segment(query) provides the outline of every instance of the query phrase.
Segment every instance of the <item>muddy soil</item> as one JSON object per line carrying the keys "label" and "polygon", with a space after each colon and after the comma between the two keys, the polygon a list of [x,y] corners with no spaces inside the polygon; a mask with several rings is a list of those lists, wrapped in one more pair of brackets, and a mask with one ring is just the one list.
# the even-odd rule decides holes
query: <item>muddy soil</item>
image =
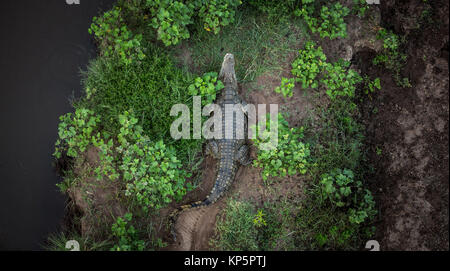
{"label": "muddy soil", "polygon": [[[376,52],[368,48],[354,56],[363,73],[367,73],[372,77],[380,77],[382,90],[370,100],[366,100],[361,106],[367,131],[367,142],[369,150],[369,159],[376,170],[369,178],[372,188],[376,192],[380,209],[380,216],[377,226],[378,231],[376,235],[382,250],[449,250],[448,218],[449,186],[448,152],[449,88],[448,43],[448,1],[432,1],[428,4],[418,1],[381,1],[381,23],[383,27],[394,30],[397,35],[406,35],[407,43],[404,49],[408,56],[408,60],[402,75],[410,77],[412,84],[412,88],[401,88],[396,85],[388,71],[369,65]],[[426,10],[432,14],[431,18],[422,19]]]}

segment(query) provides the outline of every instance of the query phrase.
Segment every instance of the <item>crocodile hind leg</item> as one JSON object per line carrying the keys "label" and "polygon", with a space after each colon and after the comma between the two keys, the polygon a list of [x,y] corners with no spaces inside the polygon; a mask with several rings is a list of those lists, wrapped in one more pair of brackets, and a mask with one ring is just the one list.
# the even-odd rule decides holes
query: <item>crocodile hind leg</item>
{"label": "crocodile hind leg", "polygon": [[237,153],[237,157],[236,157],[240,164],[245,166],[250,164],[252,161],[250,158],[249,152],[249,148],[247,145],[243,145],[238,149]]}
{"label": "crocodile hind leg", "polygon": [[206,148],[206,152],[207,154],[211,154],[213,157],[217,159],[219,156],[219,148],[218,143],[214,140],[212,140],[208,142]]}

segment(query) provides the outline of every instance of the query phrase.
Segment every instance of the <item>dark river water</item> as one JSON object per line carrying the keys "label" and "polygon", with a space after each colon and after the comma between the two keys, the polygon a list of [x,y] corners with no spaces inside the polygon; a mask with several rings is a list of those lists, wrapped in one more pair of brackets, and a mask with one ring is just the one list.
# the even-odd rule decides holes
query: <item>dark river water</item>
{"label": "dark river water", "polygon": [[114,1],[90,0],[80,0],[80,5],[68,5],[65,0],[45,0],[41,1],[8,0],[0,2],[0,26],[1,30],[0,45],[0,182],[0,250],[39,250],[49,234],[59,229],[64,212],[64,197],[54,185],[60,181],[56,175],[52,166],[52,154],[57,136],[58,116],[71,111],[70,99],[81,95],[80,75],[79,70],[85,68],[89,60],[95,57],[96,53],[92,38],[87,31],[94,16],[111,6]]}

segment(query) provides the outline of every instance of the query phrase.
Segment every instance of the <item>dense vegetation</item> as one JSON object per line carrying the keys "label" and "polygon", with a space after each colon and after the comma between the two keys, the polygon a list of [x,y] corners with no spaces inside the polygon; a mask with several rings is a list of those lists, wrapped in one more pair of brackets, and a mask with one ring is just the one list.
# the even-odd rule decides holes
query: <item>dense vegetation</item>
{"label": "dense vegetation", "polygon": [[[326,95],[328,102],[315,108],[316,119],[309,120],[301,127],[290,127],[284,116],[280,114],[278,148],[270,151],[259,150],[253,165],[263,169],[261,178],[266,186],[282,182],[286,176],[307,176],[306,198],[266,202],[262,207],[253,202],[230,198],[217,224],[217,235],[212,242],[215,248],[228,250],[315,249],[358,249],[373,232],[370,222],[376,214],[375,202],[364,181],[364,161],[363,128],[358,122],[358,109],[354,102],[357,89],[370,93],[381,87],[378,79],[370,79],[349,68],[349,63],[342,60],[330,63],[321,48],[311,39],[316,33],[320,38],[333,39],[346,37],[345,17],[350,14],[350,10],[362,17],[368,7],[360,1],[355,1],[354,7],[345,7],[339,3],[315,0],[287,1],[185,0],[121,0],[110,10],[94,18],[90,31],[98,42],[99,57],[91,62],[84,76],[85,96],[74,103],[75,113],[62,116],[59,128],[59,139],[56,143],[55,158],[70,160],[72,166],[65,171],[65,181],[58,186],[65,191],[86,180],[80,177],[73,178],[77,160],[83,160],[88,148],[96,148],[100,159],[92,170],[98,180],[106,179],[117,184],[121,192],[117,200],[126,207],[126,214],[108,223],[109,232],[102,232],[103,239],[84,244],[84,249],[96,249],[95,243],[107,241],[101,249],[122,250],[156,249],[164,244],[155,236],[153,228],[141,222],[173,201],[179,200],[195,186],[201,160],[202,140],[174,140],[169,136],[170,125],[175,118],[168,115],[173,104],[182,103],[192,107],[192,95],[202,95],[204,104],[213,101],[223,85],[217,78],[217,72],[225,52],[233,52],[238,62],[237,74],[240,81],[252,83],[255,78],[265,72],[277,74],[282,72],[280,61],[290,53],[300,50],[292,63],[291,78],[282,78],[280,86],[273,90],[287,99],[292,98],[294,86],[315,91],[318,96]],[[403,57],[398,51],[398,42],[390,32],[380,32],[380,39],[384,39],[385,52],[373,60],[378,64],[383,64],[394,70],[401,69],[388,61],[400,61]],[[175,57],[181,48],[173,45],[189,45],[194,68],[190,67]],[[256,149],[263,141],[255,140]],[[302,48],[292,48],[302,43]]]}

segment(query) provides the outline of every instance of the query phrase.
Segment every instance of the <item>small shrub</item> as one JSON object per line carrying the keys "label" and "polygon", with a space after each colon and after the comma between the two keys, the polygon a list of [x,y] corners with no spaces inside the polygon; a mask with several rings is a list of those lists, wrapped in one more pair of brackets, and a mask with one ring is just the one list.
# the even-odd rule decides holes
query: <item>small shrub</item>
{"label": "small shrub", "polygon": [[150,10],[150,13],[152,17],[150,26],[157,29],[157,38],[163,42],[167,46],[178,44],[182,39],[186,39],[190,37],[187,25],[193,23],[192,17],[194,13],[194,7],[192,4],[174,0],[147,0],[147,6]]}
{"label": "small shrub", "polygon": [[356,85],[362,81],[362,77],[354,70],[348,68],[350,64],[348,61],[343,61],[341,60],[334,63],[327,64],[325,67],[325,72],[323,77],[321,81],[326,88],[326,93],[332,100],[339,96],[343,96],[354,97],[356,88]]}
{"label": "small shrub", "polygon": [[315,48],[314,42],[309,41],[306,44],[304,49],[299,51],[299,55],[292,64],[293,69],[291,71],[296,78],[295,80],[302,83],[302,88],[317,88],[321,82],[326,88],[326,93],[332,100],[339,96],[343,96],[354,97],[357,84],[362,81],[362,77],[355,71],[347,67],[351,64],[347,61],[340,60],[334,63],[327,63],[325,54],[323,52],[321,47]]}
{"label": "small shrub", "polygon": [[296,77],[296,81],[302,83],[302,87],[305,88],[311,87],[312,88],[317,88],[319,82],[317,78],[324,68],[326,64],[326,59],[327,59],[320,46],[316,50],[314,42],[310,41],[306,43],[304,50],[299,50],[299,56],[293,61],[291,73]]}
{"label": "small shrub", "polygon": [[403,87],[411,87],[411,84],[408,78],[404,78],[401,76],[401,72],[406,62],[407,56],[400,51],[400,47],[403,42],[396,34],[383,28],[378,31],[376,38],[383,41],[383,49],[373,60],[373,64],[383,66],[387,69],[393,73],[393,77],[397,85]]}
{"label": "small shrub", "polygon": [[118,244],[114,245],[111,251],[142,251],[146,248],[146,244],[144,240],[139,240],[138,233],[134,226],[129,224],[132,220],[132,213],[126,213],[123,218],[117,218],[116,222],[111,226],[112,235],[118,239]]}
{"label": "small shrub", "polygon": [[[59,137],[55,144],[55,150],[54,155],[57,159],[61,157],[63,151],[68,157],[77,158],[91,146],[96,147],[99,151],[99,162],[97,166],[94,170],[98,180],[105,176],[112,180],[116,179],[118,175],[113,163],[114,157],[112,156],[113,140],[107,136],[107,134],[100,132],[97,126],[100,122],[100,118],[94,114],[94,112],[85,108],[77,108],[74,114],[68,113],[60,117],[61,122],[59,123],[58,130]],[[59,186],[63,189],[67,189],[67,184],[64,183]]]}
{"label": "small shrub", "polygon": [[348,211],[348,216],[350,223],[359,224],[372,217],[376,214],[375,205],[371,191],[364,189],[361,181],[356,181],[353,172],[347,169],[342,170],[340,169],[335,169],[329,173],[323,174],[321,178],[322,192],[324,197],[329,200],[338,207],[351,207]]}
{"label": "small shrub", "polygon": [[364,17],[366,13],[369,8],[369,6],[366,1],[367,0],[353,0],[353,3],[352,12],[358,16],[358,17],[362,18]]}
{"label": "small shrub", "polygon": [[364,84],[365,82],[364,92],[365,94],[369,94],[375,92],[376,89],[380,90],[381,88],[380,78],[375,78],[372,82],[368,76],[364,76]]}
{"label": "small shrub", "polygon": [[137,124],[137,119],[126,113],[119,116],[119,120],[122,127],[118,136],[119,145],[116,149],[121,156],[119,168],[123,174],[123,179],[126,183],[126,188],[125,195],[130,197],[146,212],[149,208],[156,209],[163,207],[172,201],[172,197],[179,201],[186,192],[184,185],[188,175],[182,168],[182,163],[178,160],[174,149],[165,145],[162,140],[155,142],[150,141],[147,137],[142,134],[142,128]]}
{"label": "small shrub", "polygon": [[277,87],[276,87],[274,91],[277,93],[281,93],[285,98],[288,97],[292,97],[293,95],[293,90],[295,83],[295,78],[284,78],[284,76],[281,80],[281,85]]}
{"label": "small shrub", "polygon": [[117,56],[123,63],[128,64],[135,60],[142,60],[145,56],[145,55],[141,46],[142,38],[142,34],[134,34],[130,31],[121,15],[121,8],[116,7],[111,10],[106,12],[101,17],[94,17],[92,25],[88,30],[90,34],[94,34],[99,46],[101,54],[106,57],[110,57]]}
{"label": "small shrub", "polygon": [[219,80],[217,80],[217,72],[211,72],[209,73],[205,73],[202,77],[198,77],[195,79],[193,84],[189,85],[188,90],[189,94],[193,96],[202,96],[202,106],[212,103],[216,98],[216,93],[224,88],[223,83]]}
{"label": "small shrub", "polygon": [[322,186],[322,189],[324,197],[330,200],[334,204],[339,207],[346,206],[350,204],[348,198],[352,192],[352,186],[355,186],[354,179],[354,175],[352,171],[347,169],[342,170],[340,169],[336,169],[331,172],[323,174],[320,182]]}
{"label": "small shrub", "polygon": [[257,227],[259,228],[260,227],[266,226],[267,224],[266,220],[264,219],[265,213],[264,215],[263,210],[259,209],[253,220],[253,224]]}
{"label": "small shrub", "polygon": [[58,126],[58,135],[59,137],[55,144],[55,151],[53,155],[57,158],[61,157],[63,151],[66,152],[69,157],[75,158],[79,156],[82,152],[86,151],[88,146],[92,143],[92,138],[99,138],[99,134],[97,134],[97,126],[101,119],[92,111],[84,108],[77,108],[74,114],[70,113],[60,116],[60,122]]}
{"label": "small shrub", "polygon": [[323,38],[327,37],[333,39],[340,37],[346,37],[347,34],[346,29],[346,24],[344,21],[344,17],[348,15],[350,11],[347,7],[342,6],[339,2],[329,5],[322,5],[319,16],[315,15],[315,9],[314,5],[308,3],[312,1],[304,1],[304,4],[301,9],[298,9],[293,13],[297,16],[301,16],[305,20],[309,27],[312,33],[319,33],[320,37]]}
{"label": "small shrub", "polygon": [[203,23],[204,30],[211,31],[215,34],[219,34],[220,28],[234,22],[235,10],[242,2],[241,0],[195,0],[194,4],[196,7],[196,12]]}
{"label": "small shrub", "polygon": [[368,219],[369,219],[373,218],[376,214],[377,212],[375,208],[375,202],[371,193],[369,190],[365,189],[362,197],[355,205],[357,206],[354,208],[350,208],[349,211],[349,220],[351,223],[358,224],[362,223]]}
{"label": "small shrub", "polygon": [[190,34],[187,26],[194,23],[194,15],[203,24],[203,28],[207,31],[211,31],[215,34],[219,34],[220,28],[234,22],[235,11],[236,7],[242,3],[240,0],[211,0],[213,1],[199,0],[182,1],[172,0],[147,0],[146,5],[150,12],[151,18],[151,26],[157,30],[157,38],[163,42],[167,46],[178,44],[181,40],[189,38]]}
{"label": "small shrub", "polygon": [[[182,167],[181,161],[177,159],[177,154],[173,147],[167,146],[161,140],[154,142],[144,135],[142,127],[137,124],[138,120],[127,112],[119,115],[120,131],[117,135],[105,142],[105,134],[93,133],[97,128],[98,117],[93,117],[93,112],[83,108],[78,108],[72,118],[71,112],[61,117],[62,121],[59,126],[60,138],[56,143],[55,157],[59,158],[64,150],[71,157],[77,157],[87,150],[89,146],[98,147],[99,162],[94,171],[98,179],[105,177],[115,181],[120,175],[126,185],[125,195],[131,197],[136,206],[141,207],[144,211],[160,208],[170,203],[172,199],[180,200],[186,192],[185,179],[190,176]],[[66,189],[69,184],[65,184],[60,187]]]}
{"label": "small shrub", "polygon": [[[305,174],[307,169],[308,162],[307,160],[310,154],[309,146],[301,141],[303,137],[303,128],[289,128],[287,122],[280,113],[278,116],[278,145],[273,150],[264,150],[258,149],[257,158],[254,162],[254,166],[262,168],[262,177],[264,181],[267,181],[269,177],[275,177],[279,176],[283,177],[287,175],[294,175],[298,173]],[[255,145],[259,148],[259,146],[267,141],[257,137],[254,141]],[[270,128],[270,115],[268,116],[269,125],[266,127]],[[267,128],[265,132],[268,132]]]}
{"label": "small shrub", "polygon": [[332,39],[339,37],[346,37],[346,25],[343,18],[349,14],[349,9],[343,6],[339,3],[334,3],[329,9],[327,6],[323,6],[321,10],[320,17],[322,20],[321,25],[316,28],[322,38],[328,37]]}

